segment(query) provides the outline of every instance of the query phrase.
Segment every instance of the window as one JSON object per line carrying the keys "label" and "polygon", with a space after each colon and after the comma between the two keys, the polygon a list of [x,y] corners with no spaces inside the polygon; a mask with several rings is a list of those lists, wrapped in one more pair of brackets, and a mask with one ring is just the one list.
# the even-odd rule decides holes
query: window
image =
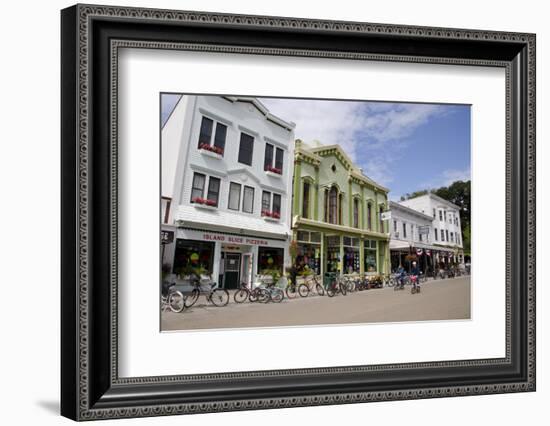
{"label": "window", "polygon": [[407,223],[403,223],[403,238],[406,238],[407,237],[406,224]]}
{"label": "window", "polygon": [[203,116],[199,135],[198,146],[199,149],[207,149],[223,156],[227,132],[227,126],[221,123],[216,123],[216,130],[212,143],[212,136],[214,121],[211,119]]}
{"label": "window", "polygon": [[393,222],[394,233],[397,233],[397,222],[395,219]]}
{"label": "window", "polygon": [[310,186],[309,182],[304,182],[303,187],[303,192],[302,217],[308,219],[309,217],[309,204],[310,190]]}
{"label": "window", "polygon": [[334,186],[330,189],[329,196],[329,215],[328,213],[329,223],[337,224],[337,214],[338,194],[337,190],[335,186]]}
{"label": "window", "polygon": [[444,221],[447,221],[447,212],[446,211],[442,212],[444,213]]}
{"label": "window", "polygon": [[279,148],[276,148],[275,164],[275,168],[281,171],[282,174],[283,166],[283,159],[284,153],[283,149]]}
{"label": "window", "polygon": [[338,197],[338,203],[339,201],[338,208],[338,224],[343,225],[343,195],[341,192]]}
{"label": "window", "polygon": [[277,194],[273,194],[273,201],[272,212],[280,215],[281,211],[281,195]]}
{"label": "window", "polygon": [[191,201],[192,203],[196,202],[194,200],[198,198],[203,198],[206,176],[203,174],[198,173],[194,173],[194,174],[191,193]]}
{"label": "window", "polygon": [[449,239],[449,232],[450,231],[446,230],[446,240],[448,243]]}
{"label": "window", "polygon": [[281,212],[281,201],[282,199],[280,194],[271,194],[271,192],[263,191],[262,196],[262,216],[272,217],[279,220]]}
{"label": "window", "polygon": [[453,232],[450,233],[450,238],[451,242],[454,242],[454,239]]}
{"label": "window", "polygon": [[220,185],[220,178],[210,177],[209,180],[207,199],[212,202],[214,202],[213,206],[218,206],[218,202]]}
{"label": "window", "polygon": [[271,193],[267,191],[263,191],[262,196],[262,211],[271,211]]}
{"label": "window", "polygon": [[445,241],[445,237],[444,230],[442,229],[440,230],[441,234],[441,241]]}
{"label": "window", "polygon": [[369,202],[367,205],[367,226],[370,231],[372,228],[372,212],[371,205]]}
{"label": "window", "polygon": [[439,221],[442,221],[443,219],[443,214],[442,210],[439,210]]}
{"label": "window", "polygon": [[379,209],[379,217],[380,227],[379,231],[383,233],[384,232],[385,232],[384,226],[384,222],[382,218],[383,211],[383,207],[381,206]]}
{"label": "window", "polygon": [[434,230],[435,237],[435,241],[438,241],[438,230],[436,227]]}
{"label": "window", "polygon": [[[264,161],[264,170],[280,174],[282,174],[283,168],[283,159],[284,153],[283,149],[279,148],[274,149],[273,145],[267,143],[266,145]],[[274,150],[275,152],[275,159],[274,156]],[[272,162],[275,160],[275,163]]]}
{"label": "window", "polygon": [[269,274],[271,271],[276,270],[280,272],[278,273],[283,273],[284,253],[284,249],[278,248],[258,247],[258,274]]}
{"label": "window", "polygon": [[374,272],[377,270],[376,255],[376,248],[377,242],[374,240],[365,240],[364,245],[364,270],[367,272]]}
{"label": "window", "polygon": [[202,117],[201,127],[200,129],[198,145],[200,149],[201,144],[205,144],[210,145],[211,141],[213,126],[213,120],[210,119],[206,117]]}
{"label": "window", "polygon": [[360,227],[359,226],[359,200],[356,198],[355,197],[353,204],[353,226],[356,228]]}
{"label": "window", "polygon": [[273,161],[273,153],[274,149],[273,145],[270,144],[266,144],[265,150],[264,163],[264,170],[269,170],[270,167],[272,167]]}
{"label": "window", "polygon": [[244,186],[243,199],[243,206],[242,208],[244,212],[249,213],[253,213],[254,195],[254,187]]}
{"label": "window", "polygon": [[254,137],[244,133],[241,133],[240,143],[238,157],[238,162],[244,164],[251,166],[252,164],[253,151]]}
{"label": "window", "polygon": [[324,194],[324,221],[327,222],[328,222],[329,216],[328,211],[329,213],[329,190],[327,189],[325,189]]}
{"label": "window", "polygon": [[433,212],[433,217],[435,220],[436,216],[436,210],[434,207]]}
{"label": "window", "polygon": [[229,197],[228,209],[235,210],[239,211],[240,202],[241,184],[235,183],[236,182],[231,182],[230,184]]}
{"label": "window", "polygon": [[214,252],[215,244],[211,242],[177,239],[176,244],[173,267],[173,273],[178,274],[188,274],[194,270],[192,269],[204,268],[208,273],[212,273],[213,269]]}

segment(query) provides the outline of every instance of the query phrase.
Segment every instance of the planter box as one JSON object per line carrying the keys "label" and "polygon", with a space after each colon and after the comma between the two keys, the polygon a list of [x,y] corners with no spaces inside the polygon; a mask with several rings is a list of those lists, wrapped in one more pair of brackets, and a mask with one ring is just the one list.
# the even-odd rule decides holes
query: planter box
{"label": "planter box", "polygon": [[277,178],[282,179],[282,174],[274,173],[276,172],[268,171],[266,169],[265,174],[268,176]]}
{"label": "planter box", "polygon": [[199,152],[203,155],[218,159],[222,159],[223,157],[223,155],[204,149],[199,149]]}
{"label": "planter box", "polygon": [[279,222],[280,220],[280,218],[276,218],[267,216],[263,216],[263,219],[267,221],[274,222]]}
{"label": "planter box", "polygon": [[215,206],[210,206],[206,204],[194,203],[193,202],[193,206],[196,208],[207,210],[217,210],[217,207]]}

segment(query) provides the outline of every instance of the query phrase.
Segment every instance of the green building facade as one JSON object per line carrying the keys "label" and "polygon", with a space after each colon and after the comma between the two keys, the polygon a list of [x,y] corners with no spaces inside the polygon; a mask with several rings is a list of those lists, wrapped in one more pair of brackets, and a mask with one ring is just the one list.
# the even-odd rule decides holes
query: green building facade
{"label": "green building facade", "polygon": [[296,262],[301,266],[307,266],[317,274],[328,272],[335,272],[341,274],[388,274],[390,269],[389,238],[388,221],[382,219],[382,213],[388,210],[388,190],[367,177],[352,162],[339,145],[309,147],[297,139],[295,149],[292,212],[292,222],[293,240],[297,242],[298,252]]}

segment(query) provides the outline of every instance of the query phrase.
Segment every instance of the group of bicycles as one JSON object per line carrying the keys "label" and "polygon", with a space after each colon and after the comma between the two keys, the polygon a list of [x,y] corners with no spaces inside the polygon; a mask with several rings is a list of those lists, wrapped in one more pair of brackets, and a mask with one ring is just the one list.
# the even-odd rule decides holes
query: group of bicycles
{"label": "group of bicycles", "polygon": [[227,305],[230,297],[229,292],[225,289],[219,288],[217,283],[216,283],[208,277],[203,277],[196,275],[192,275],[188,278],[188,282],[191,287],[191,292],[185,292],[173,283],[163,282],[161,292],[161,311],[171,311],[177,313],[181,313],[187,308],[191,308],[199,299],[201,295],[205,296],[207,302],[211,303],[215,306],[222,307]]}
{"label": "group of bicycles", "polygon": [[[420,293],[420,283],[426,282],[429,276],[435,279],[453,278],[469,273],[469,270],[463,271],[457,269],[440,269],[430,274],[411,275],[406,273],[402,275],[396,273],[382,276],[360,275],[336,275],[322,285],[319,276],[313,274],[302,278],[297,283],[289,282],[284,289],[277,287],[275,283],[260,277],[253,286],[242,283],[239,289],[234,292],[233,297],[235,303],[239,304],[247,302],[256,303],[281,303],[284,298],[293,299],[300,297],[304,298],[315,295],[333,297],[338,294],[345,296],[349,293],[375,288],[392,287],[397,291],[409,286],[412,294]],[[179,313],[193,306],[199,299],[201,295],[205,295],[206,301],[218,307],[226,306],[230,299],[230,293],[208,277],[193,275],[187,278],[192,290],[184,292],[174,283],[163,283],[161,294],[161,310]]]}

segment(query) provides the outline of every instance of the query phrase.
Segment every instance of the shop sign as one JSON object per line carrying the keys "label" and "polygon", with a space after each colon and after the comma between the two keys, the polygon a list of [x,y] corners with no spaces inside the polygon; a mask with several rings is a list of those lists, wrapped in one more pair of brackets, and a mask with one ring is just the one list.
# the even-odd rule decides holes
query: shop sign
{"label": "shop sign", "polygon": [[418,233],[421,235],[429,235],[430,233],[430,227],[426,225],[422,226],[418,226]]}
{"label": "shop sign", "polygon": [[244,245],[267,246],[270,244],[267,240],[250,238],[251,237],[243,237],[228,235],[209,233],[203,233],[202,236],[203,240],[208,241],[218,241],[224,243]]}

